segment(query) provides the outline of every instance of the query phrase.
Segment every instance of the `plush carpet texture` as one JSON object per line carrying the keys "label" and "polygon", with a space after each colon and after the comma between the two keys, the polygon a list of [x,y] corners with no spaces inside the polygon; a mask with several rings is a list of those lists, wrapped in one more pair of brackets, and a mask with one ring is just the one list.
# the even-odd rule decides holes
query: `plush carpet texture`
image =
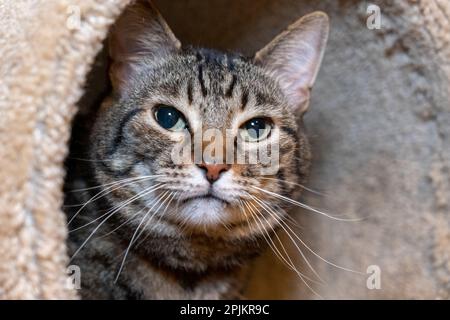
{"label": "plush carpet texture", "polygon": [[125,1],[110,0],[106,1],[67,1],[61,0],[43,1],[17,0],[15,1],[0,1],[0,180],[0,299],[59,299],[76,297],[76,292],[67,288],[66,265],[68,261],[65,248],[66,228],[65,218],[61,210],[63,197],[62,189],[64,174],[63,163],[68,151],[67,145],[71,129],[71,120],[77,110],[76,103],[82,95],[85,77],[95,56],[100,49],[109,27],[125,5]]}
{"label": "plush carpet texture", "polygon": [[[318,298],[314,291],[324,298],[450,298],[450,3],[446,0],[370,1],[381,9],[381,29],[368,29],[366,23],[368,2],[352,0],[209,0],[158,0],[156,4],[180,40],[185,43],[238,51],[251,55],[298,17],[314,10],[324,10],[332,18],[328,48],[313,92],[310,111],[305,118],[315,157],[309,186],[325,195],[305,194],[303,201],[337,215],[363,218],[357,222],[340,222],[303,210],[294,211],[293,215],[298,222],[297,235],[313,252],[337,266],[331,265],[310,252],[297,238],[297,246],[281,231],[283,243],[300,269],[312,274],[297,248],[300,248],[325,283],[309,288],[269,252],[255,262],[248,292],[249,298]],[[129,1],[111,0],[55,0],[49,1],[18,0],[0,1],[0,299],[52,299],[77,298],[76,291],[68,289],[65,218],[61,209],[63,196],[64,160],[67,155],[73,117],[79,108],[89,106],[97,99],[96,90],[103,85],[86,85],[87,76],[111,25]],[[380,270],[381,289],[368,289],[366,269],[376,265]],[[363,273],[351,273],[335,266],[349,268]],[[89,75],[93,79],[104,79],[94,71]]]}

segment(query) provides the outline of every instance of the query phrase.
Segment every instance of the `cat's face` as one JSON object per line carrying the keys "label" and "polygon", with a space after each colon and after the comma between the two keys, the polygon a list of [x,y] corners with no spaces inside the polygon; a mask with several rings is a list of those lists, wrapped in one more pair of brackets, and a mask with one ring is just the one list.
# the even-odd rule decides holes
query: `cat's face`
{"label": "cat's face", "polygon": [[[293,198],[300,190],[299,184],[304,181],[310,162],[310,154],[307,140],[302,128],[297,125],[298,117],[306,110],[310,88],[317,72],[327,35],[327,16],[317,14],[294,24],[291,30],[276,39],[251,60],[238,56],[201,49],[183,49],[152,6],[145,1],[138,1],[119,19],[111,36],[111,54],[113,61],[111,76],[116,96],[101,108],[93,136],[93,156],[100,161],[95,165],[96,176],[100,183],[107,184],[124,181],[109,197],[114,204],[124,208],[119,212],[133,223],[160,232],[171,230],[206,233],[214,236],[243,237],[269,232],[285,216],[286,201],[282,197]],[[174,158],[181,146],[189,146],[186,158]],[[268,162],[250,156],[267,150]],[[238,153],[244,156],[243,161],[236,158]]]}

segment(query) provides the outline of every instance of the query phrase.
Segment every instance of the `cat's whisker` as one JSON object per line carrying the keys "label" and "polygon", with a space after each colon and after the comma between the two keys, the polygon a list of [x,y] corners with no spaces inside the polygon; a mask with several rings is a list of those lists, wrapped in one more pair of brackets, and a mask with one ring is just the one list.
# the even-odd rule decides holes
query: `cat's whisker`
{"label": "cat's whisker", "polygon": [[[299,271],[295,266],[295,265],[286,249],[278,235],[273,227],[267,220],[264,216],[265,215],[261,215],[261,216],[266,222],[270,227],[275,237],[282,248],[283,251],[289,261],[289,264],[284,258],[284,257],[276,247],[276,246],[273,242],[273,240],[271,240],[277,251],[283,259],[290,269],[312,282],[320,284],[322,282],[316,282],[318,281],[312,279]],[[261,212],[250,202],[249,202],[256,211]],[[255,218],[257,218],[261,223],[261,221],[256,213]],[[315,274],[320,281],[322,281],[322,279],[316,274]],[[278,218],[275,217],[275,218],[278,223]],[[260,206],[263,209],[267,212],[264,208]]]}
{"label": "cat's whisker", "polygon": [[[123,207],[120,207],[111,213],[97,225],[87,238],[84,241],[74,253],[70,259],[70,261],[72,261],[76,255],[77,255],[93,236],[104,223],[119,210]],[[136,198],[133,201],[151,192],[153,192],[158,189],[152,187],[151,187],[146,189],[139,193],[135,196],[132,198]],[[162,185],[157,188],[161,188],[165,186],[163,185]],[[124,206],[127,205],[126,203]],[[98,217],[97,219],[94,220],[98,220]],[[151,189],[150,190],[150,191],[147,190]]]}
{"label": "cat's whisker", "polygon": [[257,178],[260,179],[277,181],[281,181],[288,184],[300,187],[305,190],[311,193],[321,196],[328,196],[327,194],[310,188],[298,183],[292,182],[290,181],[277,178],[261,177]]}
{"label": "cat's whisker", "polygon": [[141,177],[138,177],[129,179],[132,181],[122,181],[115,183],[114,184],[99,192],[82,205],[80,209],[73,215],[69,221],[68,220],[67,226],[69,226],[85,207],[91,203],[98,200],[115,191],[119,189],[129,185],[136,182],[149,180],[153,178],[153,176],[145,176]]}
{"label": "cat's whisker", "polygon": [[[318,283],[318,282],[305,275],[298,270],[287,252],[287,251],[282,243],[281,239],[280,239],[275,231],[271,225],[272,231],[280,244],[287,257],[289,262],[285,259],[276,246],[269,234],[270,243],[271,241],[273,248],[268,242],[269,245],[279,259],[281,257],[282,260],[288,267],[290,269],[296,273],[304,284],[316,295],[322,299],[323,299],[310,285],[306,280],[308,280],[314,283]],[[263,224],[258,216],[259,211],[251,202],[247,202],[253,206],[253,207],[258,213],[250,209],[253,213],[253,216],[258,219],[259,223],[263,226]],[[264,216],[261,215],[267,223],[268,223]],[[277,252],[274,251],[273,247],[275,248]],[[277,254],[278,251],[279,257]],[[264,227],[263,228],[265,231]]]}
{"label": "cat's whisker", "polygon": [[292,266],[290,269],[295,272],[300,279],[310,291],[321,299],[323,299],[323,298],[320,294],[315,291],[307,281],[308,280],[312,282],[317,283],[317,281],[311,279],[299,271],[295,266],[286,250],[282,244],[281,240],[278,238],[280,245],[282,245],[284,252],[286,252],[286,254]]}
{"label": "cat's whisker", "polygon": [[166,212],[173,200],[178,196],[179,192],[177,191],[173,192],[171,192],[171,197],[164,210],[160,215],[158,220],[157,223],[159,223],[164,215],[165,215]]}
{"label": "cat's whisker", "polygon": [[250,233],[252,233],[252,230],[250,222],[248,218],[248,217],[247,213],[243,207],[243,201],[245,200],[238,199],[238,204],[240,212],[244,215],[244,217],[246,220],[248,227],[249,225]]}
{"label": "cat's whisker", "polygon": [[178,227],[180,229],[180,233],[182,234],[185,234],[187,231],[188,226],[187,223],[187,218],[183,218],[181,222]]}
{"label": "cat's whisker", "polygon": [[[165,214],[168,208],[178,192],[170,192],[169,196],[167,197],[169,200],[165,207],[163,211],[160,215],[157,222],[156,221],[156,225],[158,225],[161,219]],[[137,237],[138,239],[141,235],[146,230],[147,230],[148,223],[152,220],[156,213],[158,213],[160,208],[162,205],[155,211],[155,212],[147,221],[140,233]],[[143,243],[147,238],[150,235],[148,234],[135,246],[137,247]],[[167,199],[162,203],[163,205]]]}
{"label": "cat's whisker", "polygon": [[137,180],[140,181],[141,179],[143,180],[153,178],[161,177],[164,175],[145,175],[143,176],[127,178],[126,178],[116,181],[85,188],[74,189],[67,191],[70,192],[80,192],[87,191],[104,187],[120,184],[126,182]]}
{"label": "cat's whisker", "polygon": [[[274,209],[281,211],[282,211],[283,215],[286,219],[286,221],[287,221],[293,224],[294,226],[295,227],[301,230],[304,228],[290,215],[282,208],[279,205],[275,204],[274,204],[272,205],[276,207]],[[262,200],[261,198],[260,200]]]}
{"label": "cat's whisker", "polygon": [[145,195],[155,191],[163,187],[163,184],[159,184],[155,185],[145,189],[132,197],[122,202],[118,205],[109,210],[105,213],[96,218],[88,223],[85,224],[74,229],[69,230],[68,232],[71,233],[86,227],[94,223],[104,217],[108,215],[112,212],[113,214],[118,211],[120,210],[129,204],[135,201],[141,197]]}
{"label": "cat's whisker", "polygon": [[[187,229],[187,224],[188,220],[187,218],[183,218],[181,223],[180,223],[178,227],[180,230],[180,232],[184,234],[185,233]],[[173,210],[176,212],[178,212],[179,209],[180,199],[177,199],[176,206],[177,207]]]}
{"label": "cat's whisker", "polygon": [[220,224],[229,232],[231,232],[231,230],[227,223],[222,221],[220,221]]}
{"label": "cat's whisker", "polygon": [[[249,206],[248,201],[244,200],[244,204],[250,212],[251,216],[255,222],[261,234],[263,235],[264,239],[274,253],[280,261],[288,266],[288,268],[292,269],[296,268],[292,264],[287,261],[276,246],[267,230],[264,227],[260,219],[257,220],[257,214],[259,214],[259,212],[257,213]],[[251,230],[250,224],[250,220],[247,217],[245,210],[243,211],[245,216]]]}
{"label": "cat's whisker", "polygon": [[116,161],[121,158],[129,159],[129,157],[128,156],[124,156],[120,157],[116,156],[115,157],[114,159],[110,158],[106,159],[94,159],[75,157],[68,157],[69,160],[73,160],[83,162],[90,162],[94,163],[103,162],[111,162]]}
{"label": "cat's whisker", "polygon": [[[290,227],[284,220],[280,219],[280,223],[281,223],[283,229],[297,248],[301,251],[296,244],[294,239],[290,236],[288,231],[310,252],[316,257],[327,264],[342,270],[349,272],[358,274],[365,275],[365,273],[358,271],[353,270],[345,267],[340,266],[334,263],[329,261],[318,254],[307,245]],[[270,205],[265,201],[260,199],[256,199],[254,200],[259,201],[266,206],[270,207]],[[277,214],[273,209],[272,207],[270,210],[275,216]],[[306,261],[307,261],[303,254],[302,255]],[[308,261],[308,265],[310,265]],[[287,229],[284,228],[286,227]]]}
{"label": "cat's whisker", "polygon": [[[69,225],[80,211],[84,209],[88,204],[97,200],[101,198],[109,193],[114,191],[122,187],[127,185],[128,181],[124,181],[120,180],[122,181],[118,181],[94,187],[82,189],[77,189],[80,191],[84,191],[101,188],[102,187],[106,186],[108,187],[100,191],[93,196],[87,201],[83,203],[71,205],[66,205],[63,207],[81,207],[69,221],[68,224]],[[118,187],[114,189],[115,186],[120,186]],[[130,180],[128,179],[123,179],[126,180]]]}
{"label": "cat's whisker", "polygon": [[324,258],[318,254],[307,245],[284,221],[281,222],[284,223],[284,224],[298,241],[309,251],[316,257],[327,264],[341,270],[353,273],[363,275],[365,275],[365,273],[348,268],[340,266]]}
{"label": "cat's whisker", "polygon": [[256,202],[278,221],[280,226],[286,233],[289,237],[290,239],[297,249],[301,256],[303,258],[307,265],[317,278],[323,283],[323,280],[315,270],[303,252],[299,247],[292,237],[287,231],[283,225],[284,221],[283,220],[284,217],[279,215],[265,202],[261,200],[256,197],[253,197]]}
{"label": "cat's whisker", "polygon": [[259,220],[258,222],[256,215],[260,213],[255,213],[252,208],[250,208],[246,200],[243,201],[245,202],[240,202],[240,208],[243,213],[249,227],[249,228],[251,232],[252,227],[251,225],[251,221],[248,217],[246,210],[245,212],[244,204],[247,209],[248,209],[251,216],[250,216],[253,220],[260,233],[270,248],[281,262],[286,264],[289,268],[293,268],[292,267],[284,258],[281,254],[276,246],[273,242],[269,233],[262,225],[262,222]]}
{"label": "cat's whisker", "polygon": [[[161,200],[166,197],[167,194],[169,194],[169,191],[165,191],[158,199],[159,199],[147,212],[141,220],[141,221],[134,232],[132,237],[126,250],[120,266],[116,277],[114,281],[114,283],[116,283],[122,271],[125,264],[126,259],[132,246],[134,243],[135,239],[137,239],[138,232],[139,232],[141,227],[146,220],[147,216],[151,213],[153,209],[159,202]],[[149,218],[151,219],[161,206],[161,204],[155,211],[151,217]],[[139,235],[141,234],[140,232]]]}
{"label": "cat's whisker", "polygon": [[125,225],[129,223],[144,210],[142,209],[135,213],[128,219],[124,222],[122,223],[117,227],[112,230],[107,232],[108,233],[103,234],[96,239],[99,239],[104,238],[112,234],[118,230]]}
{"label": "cat's whisker", "polygon": [[333,220],[344,222],[358,222],[363,220],[364,219],[356,218],[340,218],[329,214],[324,212],[305,204],[287,197],[255,186],[251,187],[255,189],[282,200],[310,211],[324,216],[329,218]]}

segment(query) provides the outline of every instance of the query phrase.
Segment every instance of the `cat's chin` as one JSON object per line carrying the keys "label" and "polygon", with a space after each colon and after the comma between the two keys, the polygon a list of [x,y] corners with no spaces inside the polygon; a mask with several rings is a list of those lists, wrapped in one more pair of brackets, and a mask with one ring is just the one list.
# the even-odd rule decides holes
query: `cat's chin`
{"label": "cat's chin", "polygon": [[226,201],[217,197],[209,196],[203,196],[201,197],[194,197],[184,202],[177,214],[184,220],[186,224],[193,226],[199,226],[210,227],[219,226],[229,221],[232,217],[228,216],[232,213],[228,209],[229,205]]}

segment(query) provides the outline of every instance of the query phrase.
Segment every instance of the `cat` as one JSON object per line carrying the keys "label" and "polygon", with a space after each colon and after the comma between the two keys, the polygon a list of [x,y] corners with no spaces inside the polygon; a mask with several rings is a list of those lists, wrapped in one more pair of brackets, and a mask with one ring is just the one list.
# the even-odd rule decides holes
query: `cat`
{"label": "cat", "polygon": [[[136,0],[127,7],[111,29],[108,42],[111,63],[109,71],[112,91],[98,110],[90,137],[89,179],[82,179],[83,190],[71,194],[66,203],[84,203],[83,207],[67,206],[71,263],[81,268],[81,296],[85,299],[236,299],[242,297],[249,261],[265,250],[276,230],[287,217],[286,211],[293,204],[286,200],[298,197],[306,180],[311,162],[310,146],[302,123],[302,117],[307,110],[312,86],[320,66],[328,35],[329,23],[326,13],[315,12],[299,19],[251,58],[209,49],[182,46],[152,3],[146,0]],[[194,138],[212,128],[232,135],[232,141],[242,141],[251,147],[278,145],[279,151],[277,166],[272,174],[262,173],[262,163],[195,162],[175,163],[172,152],[175,146],[189,137]],[[243,140],[235,139],[238,134]]]}

